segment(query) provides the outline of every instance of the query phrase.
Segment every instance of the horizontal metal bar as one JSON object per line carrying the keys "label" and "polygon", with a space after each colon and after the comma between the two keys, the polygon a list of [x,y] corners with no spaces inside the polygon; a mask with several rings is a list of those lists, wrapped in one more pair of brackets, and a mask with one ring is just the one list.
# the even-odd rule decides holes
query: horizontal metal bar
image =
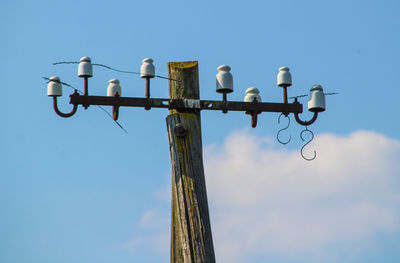
{"label": "horizontal metal bar", "polygon": [[119,97],[97,96],[84,96],[74,94],[70,96],[70,104],[92,105],[113,106],[139,107],[148,107],[148,106],[156,108],[169,108],[169,99],[148,99],[144,98],[126,97]]}
{"label": "horizontal metal bar", "polygon": [[262,103],[254,102],[241,102],[229,101],[225,102],[221,101],[210,101],[202,100],[200,104],[201,104],[201,109],[206,110],[217,110],[240,111],[245,111],[252,112],[250,111],[265,112],[277,112],[298,113],[302,113],[302,105],[299,103],[286,104],[282,103],[270,103],[266,102]]}
{"label": "horizontal metal bar", "polygon": [[70,95],[70,103],[75,105],[91,105],[114,106],[139,107],[150,108],[164,108],[182,110],[217,110],[240,111],[275,112],[294,113],[302,113],[303,109],[302,104],[298,103],[298,102],[286,104],[282,103],[252,102],[219,101],[201,100],[170,99],[151,98],[149,99],[144,98],[126,97],[89,96],[84,96],[77,94]]}

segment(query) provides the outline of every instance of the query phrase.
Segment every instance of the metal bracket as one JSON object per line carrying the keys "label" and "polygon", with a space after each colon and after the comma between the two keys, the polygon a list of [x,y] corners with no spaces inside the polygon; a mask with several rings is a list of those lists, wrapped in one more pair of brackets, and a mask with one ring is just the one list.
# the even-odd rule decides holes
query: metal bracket
{"label": "metal bracket", "polygon": [[183,101],[185,108],[192,109],[201,109],[201,107],[200,100],[192,99],[184,99]]}

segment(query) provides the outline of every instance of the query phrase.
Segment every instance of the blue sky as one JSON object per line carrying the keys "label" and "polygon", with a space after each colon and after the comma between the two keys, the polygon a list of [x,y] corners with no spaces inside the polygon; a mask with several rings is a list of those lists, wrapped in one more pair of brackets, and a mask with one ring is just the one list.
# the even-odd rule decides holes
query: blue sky
{"label": "blue sky", "polygon": [[[53,112],[51,99],[46,96],[46,84],[40,77],[57,75],[66,82],[82,90],[82,79],[77,78],[77,65],[51,65],[58,61],[76,61],[88,55],[93,61],[123,70],[138,71],[144,57],[153,57],[157,74],[166,76],[168,61],[199,60],[200,92],[202,99],[221,99],[215,91],[216,68],[222,64],[231,65],[235,90],[227,99],[241,101],[247,88],[253,86],[258,88],[263,101],[280,102],[283,92],[276,85],[276,76],[279,66],[290,66],[294,84],[289,89],[289,96],[306,94],[313,84],[321,84],[326,92],[337,92],[341,95],[327,97],[327,109],[310,128],[317,137],[306,149],[307,154],[317,151],[317,159],[312,162],[302,161],[299,151],[302,145],[299,135],[302,128],[293,121],[289,131],[293,141],[284,147],[275,141],[276,132],[283,126],[277,123],[278,114],[261,114],[257,129],[250,128],[250,118],[242,113],[202,112],[202,128],[206,177],[216,255],[219,262],[400,262],[400,179],[400,126],[398,122],[398,69],[400,38],[399,1],[383,1],[245,1],[21,1],[0,2],[0,45],[3,101],[0,105],[2,120],[0,132],[0,261],[13,263],[38,262],[169,262],[170,189],[171,171],[165,120],[167,110],[120,109],[120,121],[129,134],[124,133],[99,108],[80,109],[72,118],[62,119]],[[144,81],[136,76],[94,67],[94,76],[90,81],[90,94],[105,95],[108,79],[119,78],[124,96],[144,97]],[[161,78],[152,80],[152,97],[168,97],[168,82]],[[67,112],[69,88],[65,86],[60,108]]]}

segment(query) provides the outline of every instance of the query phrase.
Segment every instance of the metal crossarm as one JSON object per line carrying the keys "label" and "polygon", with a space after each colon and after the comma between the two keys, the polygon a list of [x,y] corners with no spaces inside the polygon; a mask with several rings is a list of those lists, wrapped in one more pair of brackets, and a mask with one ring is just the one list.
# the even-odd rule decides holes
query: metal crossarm
{"label": "metal crossarm", "polygon": [[77,105],[90,105],[113,106],[139,107],[150,108],[162,108],[182,110],[220,110],[253,112],[251,111],[260,112],[276,112],[299,113],[303,112],[302,104],[296,102],[287,104],[283,103],[255,102],[220,101],[206,100],[176,99],[148,98],[124,97],[90,96],[86,96],[75,93],[70,96],[70,104]]}

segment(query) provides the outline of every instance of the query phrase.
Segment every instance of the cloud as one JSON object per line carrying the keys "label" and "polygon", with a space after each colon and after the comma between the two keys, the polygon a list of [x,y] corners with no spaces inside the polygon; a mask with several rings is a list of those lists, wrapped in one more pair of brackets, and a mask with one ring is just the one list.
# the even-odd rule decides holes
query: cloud
{"label": "cloud", "polygon": [[241,262],[255,254],[261,255],[271,253],[280,255],[305,256],[310,259],[328,255],[331,247],[338,244],[359,248],[378,233],[390,233],[399,229],[400,210],[399,171],[400,142],[373,132],[359,131],[344,137],[328,134],[318,136],[312,144],[318,151],[318,158],[312,162],[302,160],[298,151],[277,150],[269,138],[258,138],[243,130],[230,135],[221,146],[213,145],[205,149],[205,167],[216,252],[219,262]]}
{"label": "cloud", "polygon": [[156,252],[161,254],[165,254],[168,252],[170,241],[170,233],[168,228],[169,226],[170,219],[168,212],[164,211],[158,207],[147,210],[141,217],[137,223],[136,230],[141,228],[141,231],[135,231],[135,233],[132,237],[117,248],[119,250],[126,250],[135,253],[144,249],[147,251]]}
{"label": "cloud", "polygon": [[[304,161],[297,150],[287,150],[281,146],[277,147],[273,139],[256,137],[245,130],[233,133],[220,145],[210,145],[205,148],[204,154],[206,178],[215,250],[218,262],[229,262],[234,263],[249,262],[256,255],[261,258],[291,258],[302,259],[306,262],[345,262],[344,258],[357,257],[367,253],[368,245],[374,242],[376,236],[388,235],[399,232],[400,227],[400,164],[398,160],[400,153],[400,141],[392,139],[374,132],[358,131],[346,136],[339,136],[332,134],[324,134],[316,137],[306,154],[312,153],[312,148],[318,149],[318,158],[311,162]],[[156,248],[168,258],[169,240],[169,205],[164,209],[152,209],[146,212],[138,223],[139,227],[147,230],[144,235],[134,237],[125,244],[125,248],[152,247],[157,244]],[[336,247],[342,249],[341,253],[337,253]]]}

